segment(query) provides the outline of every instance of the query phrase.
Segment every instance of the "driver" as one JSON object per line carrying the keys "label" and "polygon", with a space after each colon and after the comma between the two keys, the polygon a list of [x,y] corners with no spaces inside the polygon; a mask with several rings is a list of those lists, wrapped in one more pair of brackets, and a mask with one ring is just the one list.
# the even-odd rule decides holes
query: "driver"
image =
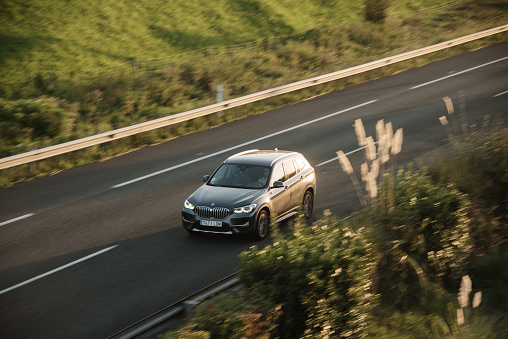
{"label": "driver", "polygon": [[265,186],[268,180],[269,170],[268,168],[264,168],[263,176],[258,179],[257,182],[258,183],[262,186]]}

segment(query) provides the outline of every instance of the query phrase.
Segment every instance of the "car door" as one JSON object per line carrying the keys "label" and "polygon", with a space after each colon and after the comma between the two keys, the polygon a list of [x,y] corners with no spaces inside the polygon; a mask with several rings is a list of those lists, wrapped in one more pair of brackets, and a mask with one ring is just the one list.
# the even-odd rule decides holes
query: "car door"
{"label": "car door", "polygon": [[295,166],[296,172],[294,182],[292,186],[291,195],[291,203],[296,207],[300,207],[303,201],[303,196],[305,192],[306,186],[304,179],[304,171],[303,173],[304,162],[297,158],[292,160]]}
{"label": "car door", "polygon": [[[269,192],[270,196],[272,213],[278,216],[282,215],[289,209],[290,197],[290,191],[285,187],[281,187],[279,188],[271,188]],[[275,165],[270,181],[270,187],[273,187],[273,183],[276,181],[280,181],[284,183],[286,181],[284,169],[282,163]]]}
{"label": "car door", "polygon": [[289,194],[289,204],[288,209],[292,209],[298,207],[300,203],[300,195],[299,193],[300,189],[300,185],[298,185],[300,178],[297,174],[297,169],[292,159],[290,159],[283,162],[284,169],[286,177],[285,185]]}

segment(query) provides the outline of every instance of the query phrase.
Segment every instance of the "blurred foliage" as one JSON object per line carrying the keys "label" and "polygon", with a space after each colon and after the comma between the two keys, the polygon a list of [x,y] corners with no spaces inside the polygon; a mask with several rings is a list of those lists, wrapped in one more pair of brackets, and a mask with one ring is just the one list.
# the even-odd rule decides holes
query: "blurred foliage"
{"label": "blurred foliage", "polygon": [[365,0],[365,20],[378,23],[385,21],[387,15],[387,11],[391,1],[389,0]]}
{"label": "blurred foliage", "polygon": [[[460,190],[469,196],[477,213],[474,220],[477,228],[476,234],[478,246],[487,250],[493,243],[497,246],[508,241],[508,230],[506,226],[508,222],[508,128],[504,128],[504,123],[498,119],[493,119],[486,117],[480,128],[469,128],[465,131],[452,136],[455,141],[452,156],[432,162],[431,169],[432,174],[454,184]],[[498,232],[493,231],[498,228]]]}
{"label": "blurred foliage", "polygon": [[261,299],[265,299],[274,305],[277,311],[274,328],[270,335],[281,338],[342,336],[349,335],[355,337],[360,336],[365,327],[372,308],[375,304],[375,297],[371,294],[370,277],[373,268],[372,245],[363,234],[362,230],[354,230],[346,224],[337,227],[335,219],[328,214],[309,228],[300,221],[295,224],[293,235],[288,237],[276,236],[274,243],[260,251],[254,247],[248,252],[242,254],[239,276],[243,285],[255,292]]}
{"label": "blurred foliage", "polygon": [[[261,299],[258,300],[249,292],[244,290],[235,290],[215,297],[213,300],[208,300],[199,305],[191,311],[191,320],[186,326],[178,330],[168,332],[158,338],[162,339],[182,338],[224,338],[239,339],[258,338],[256,339],[270,338],[269,333],[274,325],[273,320],[277,312],[270,304]],[[257,300],[255,305],[251,301]]]}
{"label": "blurred foliage", "polygon": [[395,187],[384,186],[385,189],[394,189],[395,205],[389,209],[383,208],[386,201],[380,200],[381,208],[373,207],[374,212],[370,218],[372,232],[382,256],[377,269],[377,287],[382,296],[382,301],[393,306],[406,307],[415,303],[416,299],[428,298],[430,292],[443,287],[445,283],[458,281],[466,269],[465,263],[469,256],[472,247],[471,230],[471,222],[468,216],[470,204],[466,196],[451,185],[433,182],[425,170],[400,170],[395,179]]}

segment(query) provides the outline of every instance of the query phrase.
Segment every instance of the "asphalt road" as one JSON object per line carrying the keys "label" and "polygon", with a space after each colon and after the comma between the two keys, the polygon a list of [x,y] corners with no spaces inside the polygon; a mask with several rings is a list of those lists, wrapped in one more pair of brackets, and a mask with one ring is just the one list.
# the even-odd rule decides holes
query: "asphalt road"
{"label": "asphalt road", "polygon": [[[209,174],[229,155],[248,149],[284,149],[302,152],[316,169],[318,188],[313,221],[326,209],[345,217],[359,205],[350,180],[340,169],[335,152],[342,149],[346,153],[358,149],[353,127],[354,120],[361,117],[369,135],[375,135],[375,124],[380,119],[393,124],[394,129],[404,128],[404,140],[398,164],[414,161],[447,144],[445,132],[438,119],[447,112],[443,97],[449,96],[459,111],[459,93],[464,93],[467,115],[470,124],[481,122],[484,115],[508,117],[508,41],[417,68],[227,124],[223,126],[182,137],[102,162],[83,166],[0,190],[0,338],[96,338],[107,337],[145,317],[235,272],[239,262],[238,254],[252,246],[264,246],[271,241],[256,242],[246,237],[207,235],[192,237],[181,227],[180,214],[183,202],[201,183],[202,175]],[[358,151],[350,156],[357,171],[362,154]]]}

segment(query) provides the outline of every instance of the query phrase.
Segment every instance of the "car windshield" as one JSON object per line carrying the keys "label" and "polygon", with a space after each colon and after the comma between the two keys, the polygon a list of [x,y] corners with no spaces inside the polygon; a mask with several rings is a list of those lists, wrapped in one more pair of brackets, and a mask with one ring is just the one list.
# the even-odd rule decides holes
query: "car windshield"
{"label": "car windshield", "polygon": [[270,173],[270,168],[268,167],[254,165],[236,164],[225,163],[218,169],[208,183],[208,185],[225,187],[246,188],[264,188],[267,184]]}

